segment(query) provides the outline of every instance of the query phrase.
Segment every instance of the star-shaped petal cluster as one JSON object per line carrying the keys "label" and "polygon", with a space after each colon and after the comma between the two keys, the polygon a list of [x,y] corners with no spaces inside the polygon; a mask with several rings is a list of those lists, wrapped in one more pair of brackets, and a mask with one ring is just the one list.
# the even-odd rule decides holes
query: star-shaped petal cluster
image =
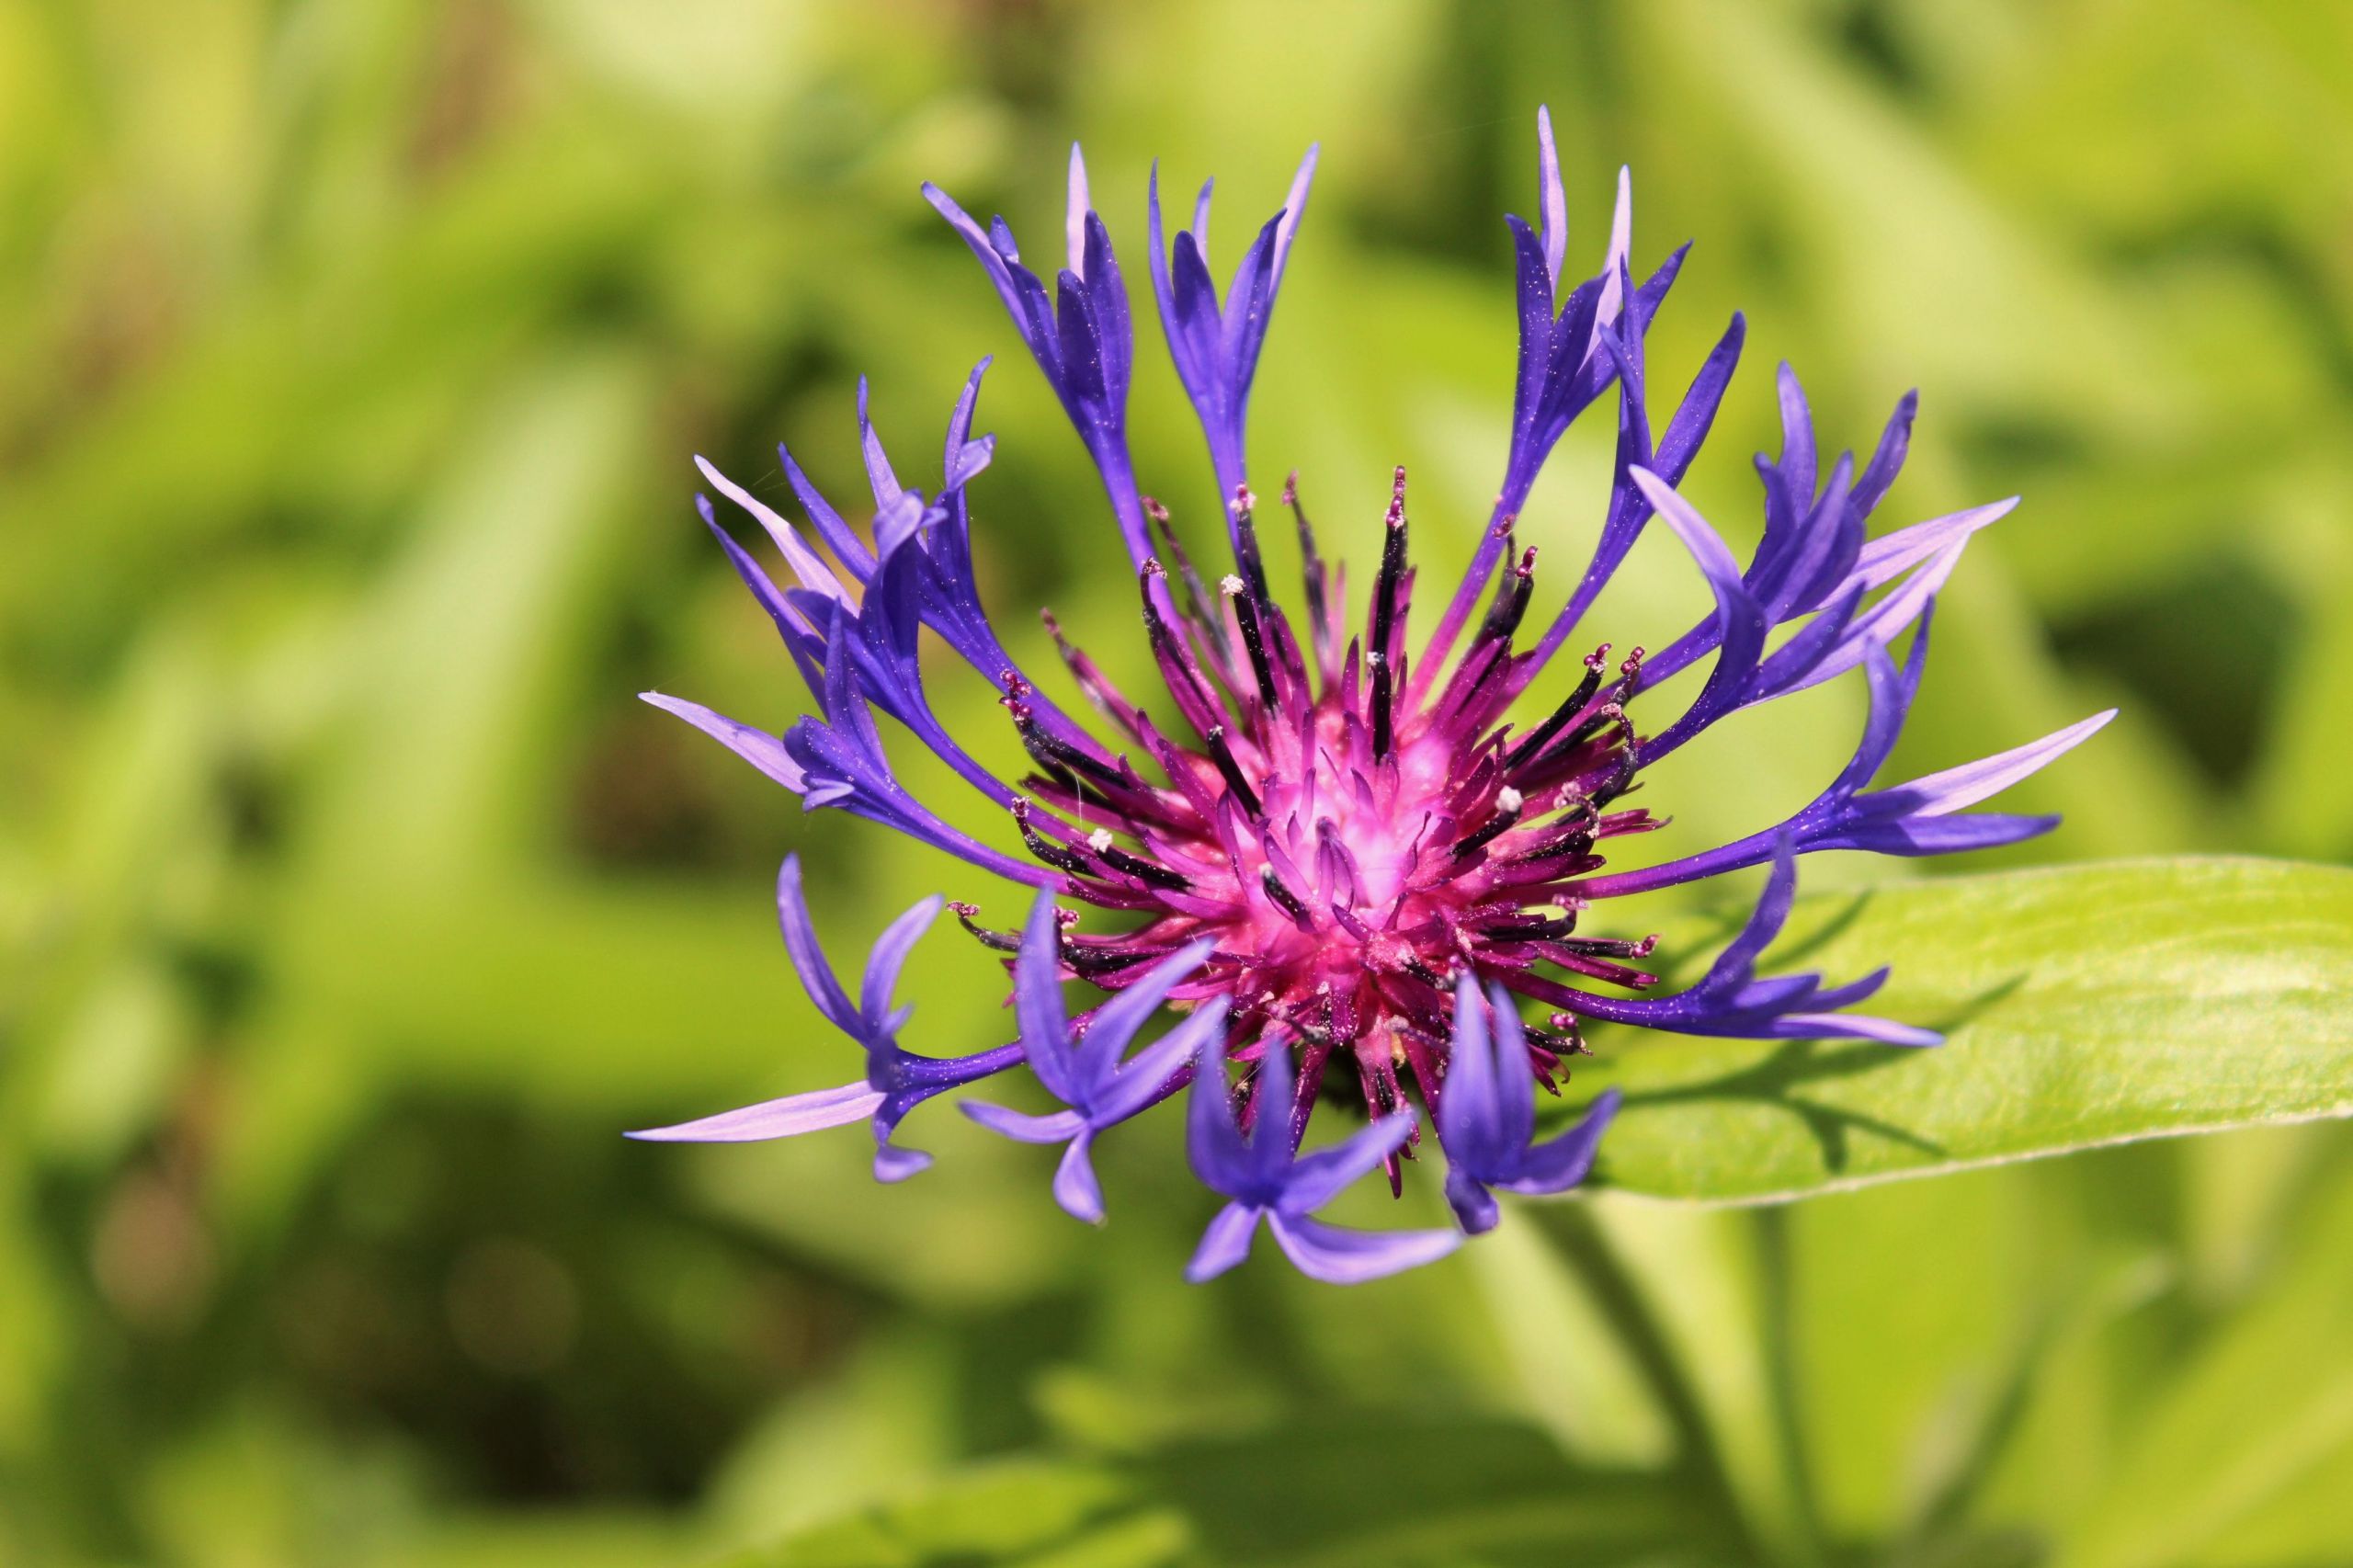
{"label": "star-shaped petal cluster", "polygon": [[[872,506],[854,523],[779,449],[805,529],[703,462],[710,485],[760,525],[790,574],[782,585],[699,506],[807,687],[810,711],[779,734],[658,693],[647,699],[710,734],[815,810],[847,812],[1026,891],[1018,931],[988,926],[976,901],[953,905],[965,928],[1006,962],[1014,1038],[962,1057],[905,1051],[896,979],[941,901],[919,903],[879,937],[854,1003],[820,951],[795,859],[785,862],[778,900],[789,952],[820,1013],[863,1052],[860,1080],[639,1136],[733,1142],[868,1121],[880,1178],[897,1181],[928,1162],[895,1141],[901,1120],[926,1099],[1017,1069],[1046,1110],[968,1099],[965,1114],[1005,1136],[1063,1148],[1051,1191],[1071,1215],[1099,1223],[1108,1210],[1094,1151],[1114,1127],[1185,1094],[1193,1174],[1222,1199],[1188,1272],[1206,1279],[1242,1261],[1262,1222],[1302,1272],[1346,1283],[1434,1259],[1498,1220],[1497,1192],[1555,1194],[1584,1182],[1620,1100],[1605,1095],[1557,1127],[1540,1127],[1538,1090],[1558,1091],[1594,1022],[1682,1034],[1935,1044],[1930,1030],[1850,1012],[1885,980],[1768,972],[1761,961],[1790,914],[1801,857],[1829,848],[1915,857],[2009,844],[2052,829],[2055,818],[1971,810],[2084,741],[2108,713],[1984,760],[1875,789],[1924,676],[1932,608],[1972,539],[2015,505],[2005,500],[1873,533],[1908,451],[1918,403],[1906,394],[1863,460],[1825,456],[1802,383],[1786,365],[1776,378],[1782,449],[1757,460],[1764,526],[1745,564],[1681,491],[1737,370],[1746,324],[1735,314],[1655,426],[1646,344],[1689,247],[1636,274],[1631,180],[1623,173],[1598,268],[1580,279],[1568,267],[1564,195],[1548,117],[1538,115],[1538,220],[1509,219],[1519,344],[1504,470],[1466,572],[1416,641],[1407,475],[1396,470],[1358,605],[1323,553],[1295,473],[1279,487],[1303,571],[1294,607],[1268,581],[1246,437],[1251,389],[1319,161],[1313,147],[1222,289],[1210,256],[1211,187],[1172,237],[1154,174],[1143,204],[1154,300],[1223,503],[1213,528],[1232,569],[1198,568],[1174,517],[1141,487],[1128,433],[1134,330],[1112,239],[1073,149],[1061,266],[1049,282],[1029,268],[1004,218],[983,224],[935,186],[923,193],[975,256],[1095,465],[1136,582],[1141,626],[1164,690],[1132,698],[1046,618],[1069,687],[1108,731],[1061,703],[1013,656],[978,591],[970,491],[994,457],[994,437],[972,434],[984,359],[950,413],[936,488],[904,483],[858,394],[858,440]],[[1870,705],[1856,750],[1804,809],[1725,845],[1650,863],[1618,864],[1662,819],[1628,801],[1653,767],[1732,715],[1859,671]],[[1520,546],[1516,524],[1563,433],[1595,407],[1615,411],[1614,473],[1587,560],[1550,619],[1535,620],[1537,551]],[[1768,866],[1753,915],[1695,983],[1668,990],[1647,966],[1656,938],[1609,929],[1611,899]],[[1711,589],[1711,613],[1654,645],[1570,651],[1600,594],[1654,517],[1664,520]],[[1361,1232],[1316,1217],[1346,1187],[1378,1170],[1394,1191],[1434,1139],[1457,1229]],[[934,638],[994,689],[1030,770],[1001,778],[939,721],[922,650]],[[913,790],[889,756],[885,724],[911,736],[1006,817],[1002,834],[975,833]],[[1318,1106],[1357,1103],[1363,1121],[1333,1140],[1310,1138]],[[1097,994],[1073,1011],[1069,984]]]}

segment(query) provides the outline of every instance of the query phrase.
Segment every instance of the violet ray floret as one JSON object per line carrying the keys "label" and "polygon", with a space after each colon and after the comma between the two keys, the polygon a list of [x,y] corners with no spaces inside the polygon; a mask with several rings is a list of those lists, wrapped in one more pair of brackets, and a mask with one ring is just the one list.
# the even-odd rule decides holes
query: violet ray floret
{"label": "violet ray floret", "polygon": [[1842,1010],[1877,993],[1891,972],[1884,967],[1846,985],[1825,988],[1820,974],[1803,973],[1759,979],[1756,962],[1787,922],[1795,895],[1795,835],[1786,830],[1775,835],[1771,855],[1772,872],[1750,918],[1699,983],[1678,994],[1633,999],[1599,997],[1561,989],[1564,1008],[1577,1016],[1686,1034],[1764,1039],[1862,1038],[1890,1045],[1921,1047],[1941,1044],[1942,1037],[1930,1030]]}
{"label": "violet ray floret", "polygon": [[1248,1133],[1239,1124],[1221,1045],[1205,1040],[1196,1063],[1188,1108],[1188,1153],[1195,1174],[1209,1187],[1230,1200],[1211,1221],[1187,1270],[1188,1278],[1200,1283],[1242,1263],[1263,1220],[1282,1251],[1302,1272],[1330,1284],[1355,1284],[1432,1261],[1453,1250],[1462,1236],[1446,1230],[1371,1233],[1344,1229],[1311,1218],[1341,1191],[1395,1155],[1414,1131],[1415,1115],[1401,1108],[1372,1122],[1334,1147],[1299,1155],[1290,1131],[1302,1122],[1313,1083],[1291,1073],[1289,1054],[1279,1038],[1268,1040],[1251,1081],[1256,1120]]}
{"label": "violet ray floret", "polygon": [[1465,1233],[1478,1234],[1495,1227],[1500,1213],[1491,1189],[1500,1188],[1529,1195],[1558,1195],[1582,1183],[1592,1165],[1602,1135],[1619,1109],[1622,1096],[1616,1087],[1603,1091],[1582,1119],[1554,1138],[1535,1142],[1535,1083],[1523,1025],[1509,992],[1495,983],[1484,992],[1467,970],[1457,979],[1451,1048],[1433,1120],[1447,1153],[1446,1195]]}
{"label": "violet ray floret", "polygon": [[1230,496],[1246,483],[1244,455],[1247,398],[1293,238],[1303,215],[1320,150],[1312,145],[1300,164],[1282,210],[1267,221],[1246,251],[1222,300],[1208,263],[1211,183],[1204,183],[1197,199],[1193,223],[1177,233],[1173,246],[1165,240],[1156,165],[1148,183],[1147,215],[1152,279],[1170,356],[1201,425],[1221,495]]}
{"label": "violet ray floret", "polygon": [[1199,968],[1215,943],[1199,939],[1153,966],[1094,1012],[1082,1031],[1074,1032],[1063,998],[1062,926],[1051,893],[1041,890],[1035,900],[1014,965],[1014,1000],[1023,1056],[1042,1086],[1068,1108],[1041,1117],[966,1099],[960,1108],[975,1121],[1019,1142],[1066,1145],[1052,1187],[1057,1202],[1074,1217],[1099,1225],[1106,1219],[1101,1191],[1091,1163],[1091,1146],[1098,1133],[1141,1112],[1181,1087],[1200,1048],[1222,1051],[1226,1002],[1218,997],[1197,1008],[1154,1043],[1122,1062],[1125,1048],[1180,981]]}
{"label": "violet ray floret", "polygon": [[[905,1051],[892,988],[939,901],[922,903],[885,931],[853,1003],[819,950],[795,859],[786,860],[778,900],[789,952],[820,1012],[865,1052],[860,1080],[636,1136],[730,1142],[868,1121],[881,1179],[899,1179],[928,1159],[893,1142],[900,1121],[922,1101],[1023,1063],[1059,1108],[1044,1115],[968,1100],[965,1114],[1011,1139],[1063,1146],[1051,1194],[1081,1220],[1105,1217],[1092,1152],[1103,1132],[1187,1090],[1192,1168],[1224,1199],[1188,1272],[1204,1279],[1242,1261],[1262,1220],[1302,1272],[1345,1283],[1432,1259],[1496,1220],[1495,1192],[1560,1193],[1585,1182],[1618,1102],[1613,1092],[1540,1136],[1533,1086],[1559,1087],[1592,1024],[1762,1040],[1850,1037],[1901,1047],[1935,1043],[1930,1030],[1848,1012],[1885,979],[1759,972],[1791,911],[1800,858],[1827,848],[1914,857],[2008,845],[2051,830],[2055,816],[1972,810],[2085,741],[2112,711],[1994,756],[1876,789],[1924,676],[1934,605],[1972,538],[2016,506],[2008,499],[1873,533],[1909,449],[1918,400],[1903,397],[1863,460],[1826,450],[1796,372],[1777,371],[1779,453],[1756,459],[1763,526],[1745,563],[1680,491],[1724,402],[1746,338],[1736,313],[1655,424],[1647,342],[1689,248],[1636,270],[1627,174],[1596,271],[1571,268],[1557,146],[1539,112],[1537,220],[1509,219],[1519,339],[1505,465],[1464,574],[1426,631],[1415,631],[1408,476],[1397,468],[1356,607],[1318,544],[1296,472],[1282,483],[1304,575],[1295,610],[1267,580],[1245,436],[1251,389],[1319,158],[1313,146],[1222,290],[1209,260],[1209,187],[1172,235],[1154,174],[1143,202],[1153,299],[1221,498],[1215,519],[1177,518],[1140,489],[1127,431],[1134,331],[1122,275],[1075,147],[1052,278],[1032,272],[1002,217],[983,225],[935,186],[923,193],[978,259],[1097,470],[1136,581],[1143,632],[1165,699],[1132,699],[1045,617],[1082,704],[1064,707],[1014,656],[978,590],[971,489],[994,458],[994,437],[972,433],[985,358],[955,400],[933,489],[903,479],[858,387],[858,444],[871,506],[838,507],[779,449],[801,524],[699,459],[704,482],[765,532],[787,571],[779,580],[697,503],[802,678],[809,710],[777,734],[673,696],[645,694],[802,800],[889,827],[1029,893],[1018,933],[959,918],[1007,968],[1014,1038],[961,1057]],[[1738,712],[1859,671],[1870,708],[1854,752],[1805,808],[1725,845],[1677,858],[1613,865],[1656,826],[1648,769]],[[1517,525],[1548,459],[1574,421],[1606,403],[1617,423],[1611,483],[1590,554],[1555,609],[1537,607],[1538,566]],[[1754,914],[1694,984],[1668,991],[1646,966],[1656,938],[1609,928],[1608,900],[1769,865]],[[1709,614],[1665,641],[1586,642],[1584,621],[1654,517],[1688,553],[1711,596]],[[1342,1231],[1313,1217],[1340,1189],[1378,1168],[1396,1192],[1427,1130],[1442,1149],[1458,1233]],[[995,691],[1029,770],[1014,775],[981,759],[1010,751],[950,733],[922,654],[934,637]],[[916,793],[892,759],[885,721],[1009,822],[988,834]],[[1363,1126],[1302,1155],[1318,1106],[1360,1102]],[[1703,662],[1706,674],[1677,708],[1654,692]],[[1199,546],[1222,532],[1232,569],[1187,551],[1180,528]],[[1101,995],[1073,1012],[1063,988],[1074,982]],[[1175,1022],[1138,1047],[1158,1012]]]}
{"label": "violet ray floret", "polygon": [[898,1123],[913,1107],[939,1093],[1002,1070],[1021,1059],[1017,1047],[1006,1046],[957,1060],[920,1056],[900,1049],[897,1038],[913,1009],[892,1005],[892,998],[907,958],[943,904],[937,895],[917,902],[891,924],[871,949],[855,1004],[845,991],[822,949],[805,901],[799,857],[787,856],[777,885],[779,923],[790,959],[820,1015],[860,1047],[866,1057],[865,1079],[825,1090],[785,1097],[687,1123],[628,1134],[639,1140],[664,1142],[745,1142],[777,1137],[866,1119],[870,1121],[877,1147],[873,1169],[878,1180],[895,1183],[928,1166],[930,1155],[892,1142]]}

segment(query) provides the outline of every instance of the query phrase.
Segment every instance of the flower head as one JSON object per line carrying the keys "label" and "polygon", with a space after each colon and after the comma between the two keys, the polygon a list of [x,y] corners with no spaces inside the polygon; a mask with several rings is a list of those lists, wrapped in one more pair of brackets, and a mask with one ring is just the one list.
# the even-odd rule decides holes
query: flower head
{"label": "flower head", "polygon": [[[703,464],[706,477],[767,530],[793,578],[786,588],[711,522],[808,686],[813,710],[779,736],[649,693],[801,798],[894,829],[1035,893],[1019,936],[981,925],[977,903],[954,905],[972,934],[1007,957],[1017,1038],[965,1058],[903,1051],[892,979],[939,903],[920,904],[883,934],[855,1006],[819,953],[790,860],[779,893],[789,949],[821,1012],[866,1051],[864,1081],[642,1136],[741,1140],[870,1119],[885,1180],[925,1162],[892,1141],[901,1118],[933,1095],[1022,1064],[1061,1108],[1044,1116],[969,1102],[967,1114],[1010,1138],[1064,1145],[1053,1195],[1082,1220],[1104,1216],[1091,1150],[1112,1127],[1190,1086],[1190,1161],[1202,1182],[1227,1198],[1191,1267],[1198,1279],[1238,1263],[1262,1219],[1300,1268],[1323,1279],[1359,1279],[1444,1253],[1452,1233],[1345,1233],[1309,1217],[1349,1181],[1381,1167],[1394,1191],[1428,1131],[1445,1149],[1448,1195],[1465,1231],[1495,1222],[1495,1189],[1556,1193],[1583,1180],[1617,1100],[1608,1096],[1561,1137],[1535,1137],[1533,1086],[1555,1087],[1590,1018],[1693,1034],[1934,1043],[1928,1031],[1847,1013],[1885,977],[1756,976],[1757,960],[1790,913],[1799,856],[1830,847],[1915,856],[2009,843],[2049,830],[2056,819],[1967,811],[2088,736],[2106,713],[1989,760],[1874,790],[1922,676],[1930,606],[1973,534],[2008,510],[2007,501],[1870,535],[1906,451],[1916,404],[1902,400],[1867,461],[1824,460],[1798,378],[1780,369],[1781,453],[1759,461],[1765,528],[1745,566],[1677,490],[1714,419],[1745,339],[1737,315],[1654,429],[1644,340],[1680,269],[1684,250],[1636,280],[1627,178],[1598,271],[1566,281],[1565,206],[1548,119],[1539,115],[1539,222],[1513,219],[1520,345],[1506,472],[1468,572],[1416,642],[1407,474],[1396,469],[1361,607],[1324,561],[1294,475],[1280,489],[1305,575],[1294,608],[1267,581],[1246,443],[1248,393],[1317,162],[1312,150],[1222,292],[1209,259],[1210,188],[1170,242],[1154,178],[1146,201],[1153,295],[1218,480],[1229,569],[1209,580],[1137,480],[1126,433],[1133,336],[1123,278],[1074,148],[1063,267],[1048,290],[1000,218],[983,227],[936,187],[924,192],[977,256],[1094,461],[1136,575],[1142,626],[1165,692],[1133,699],[1054,631],[1071,684],[1108,726],[1108,737],[1053,699],[1008,653],[976,591],[968,491],[994,450],[971,433],[984,360],[954,406],[935,491],[904,485],[858,401],[873,525],[862,534],[782,455],[808,533]],[[1625,869],[1611,861],[1660,820],[1627,800],[1651,767],[1732,713],[1859,669],[1871,702],[1857,752],[1795,816],[1711,851]],[[1519,547],[1514,523],[1562,433],[1605,399],[1617,413],[1616,472],[1590,559],[1550,621],[1533,622],[1536,550]],[[1755,917],[1695,985],[1658,994],[1650,937],[1609,930],[1606,900],[1770,863]],[[1568,652],[1596,597],[1653,517],[1664,518],[1711,590],[1713,611],[1658,650]],[[993,686],[1033,769],[1010,780],[985,768],[936,718],[917,648],[927,631]],[[883,751],[881,719],[911,733],[1010,819],[997,843],[960,829],[907,789]],[[1302,1154],[1316,1106],[1357,1099],[1364,1126]],[[1667,677],[1706,660],[1707,676],[1679,708],[1658,695]],[[1182,1021],[1131,1052],[1150,1015],[1166,1006]],[[1073,1017],[1062,991],[1073,980],[1105,994]]]}

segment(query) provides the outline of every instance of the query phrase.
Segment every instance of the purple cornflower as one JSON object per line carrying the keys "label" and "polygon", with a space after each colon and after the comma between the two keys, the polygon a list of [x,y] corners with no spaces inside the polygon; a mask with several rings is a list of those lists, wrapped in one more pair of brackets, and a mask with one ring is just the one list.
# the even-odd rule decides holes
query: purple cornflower
{"label": "purple cornflower", "polygon": [[[1789,915],[1798,856],[1827,848],[1918,856],[2008,844],[2050,830],[2057,819],[1966,811],[2086,738],[2106,713],[1994,758],[1874,790],[1922,675],[1931,603],[1973,533],[2010,509],[2003,501],[1868,537],[1868,522],[1904,463],[1915,399],[1902,399],[1868,461],[1821,460],[1804,392],[1786,366],[1779,374],[1782,452],[1763,460],[1764,534],[1746,567],[1677,491],[1718,410],[1745,335],[1737,314],[1654,434],[1644,337],[1682,266],[1682,249],[1638,283],[1629,266],[1631,192],[1624,176],[1601,269],[1563,288],[1565,208],[1549,121],[1540,111],[1540,222],[1507,218],[1517,251],[1519,347],[1511,439],[1499,494],[1471,567],[1416,649],[1410,644],[1407,488],[1397,469],[1361,625],[1286,480],[1306,579],[1296,620],[1267,582],[1245,442],[1248,392],[1316,163],[1313,149],[1222,294],[1209,263],[1209,187],[1168,244],[1155,179],[1147,200],[1153,290],[1174,363],[1199,417],[1222,495],[1232,568],[1211,587],[1135,476],[1125,427],[1133,341],[1125,286],[1074,148],[1063,267],[1050,287],[1026,266],[1004,219],[983,227],[935,187],[924,193],[977,256],[1093,459],[1137,576],[1143,630],[1167,690],[1155,718],[1048,625],[1074,685],[1120,736],[1101,739],[1020,670],[979,603],[967,489],[990,460],[993,437],[971,436],[983,360],[950,415],[939,487],[928,495],[902,484],[858,402],[873,523],[861,533],[779,452],[810,534],[702,463],[710,483],[765,527],[793,578],[782,588],[700,508],[806,680],[815,709],[779,737],[676,699],[648,694],[803,799],[881,823],[1037,893],[1020,934],[986,928],[969,902],[951,906],[978,940],[1008,957],[1017,1038],[970,1057],[932,1058],[901,1049],[895,976],[939,902],[920,903],[882,935],[854,1005],[820,953],[791,860],[779,888],[787,948],[821,1012],[864,1051],[865,1073],[849,1084],[638,1136],[730,1142],[870,1121],[886,1181],[928,1163],[892,1139],[922,1100],[1024,1063],[1061,1109],[1041,1116],[967,1101],[967,1114],[1010,1138],[1064,1146],[1053,1194],[1080,1219],[1104,1215],[1090,1153],[1106,1131],[1189,1085],[1191,1165],[1224,1198],[1188,1272],[1203,1279],[1240,1262],[1261,1219],[1301,1269],[1336,1282],[1371,1278],[1450,1251],[1454,1233],[1341,1231],[1309,1214],[1377,1166],[1393,1189],[1427,1128],[1446,1153],[1446,1193],[1467,1233],[1495,1223],[1494,1189],[1556,1193],[1582,1181],[1618,1098],[1607,1095],[1565,1134],[1537,1138],[1532,1086],[1553,1089],[1589,1018],[1691,1034],[1935,1044],[1931,1032],[1846,1012],[1885,978],[1756,977],[1756,961]],[[1859,749],[1819,797],[1790,819],[1708,853],[1610,870],[1604,848],[1660,825],[1627,798],[1651,766],[1733,712],[1860,668],[1871,702]],[[1518,548],[1513,523],[1563,431],[1605,396],[1617,412],[1616,472],[1591,561],[1554,618],[1531,629],[1535,550]],[[1654,940],[1587,932],[1601,901],[1770,863],[1753,920],[1697,983],[1665,995],[1644,966]],[[1691,552],[1715,608],[1656,653],[1559,658],[1602,587],[1654,515]],[[993,685],[1035,769],[1016,781],[990,773],[938,722],[916,652],[926,628]],[[905,729],[1009,816],[1019,852],[957,828],[908,791],[885,756],[878,714]],[[1365,1123],[1333,1147],[1302,1153],[1315,1106],[1358,1097]],[[1666,678],[1709,658],[1707,679],[1679,710],[1651,695]],[[1129,1049],[1164,1004],[1181,1018],[1151,1043]],[[1106,994],[1073,1017],[1062,991],[1071,980]],[[1075,905],[1108,917],[1082,930]]]}

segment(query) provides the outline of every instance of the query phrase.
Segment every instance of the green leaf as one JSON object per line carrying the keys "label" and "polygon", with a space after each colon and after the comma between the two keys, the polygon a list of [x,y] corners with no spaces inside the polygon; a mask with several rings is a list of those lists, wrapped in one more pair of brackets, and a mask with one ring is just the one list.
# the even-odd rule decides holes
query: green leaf
{"label": "green leaf", "polygon": [[1133,1492],[1120,1477],[1099,1466],[1044,1461],[1011,1461],[965,1474],[900,1501],[798,1533],[777,1546],[743,1556],[735,1568],[915,1568],[933,1563],[1012,1561],[1016,1556],[1069,1544],[1091,1527],[1120,1517]]}
{"label": "green leaf", "polygon": [[1516,1424],[1477,1419],[1432,1419],[1384,1413],[1377,1418],[1290,1427],[1256,1437],[1172,1446],[1142,1460],[1115,1463],[1028,1460],[968,1471],[893,1503],[818,1527],[738,1560],[734,1568],[921,1568],[986,1562],[1068,1565],[1266,1565],[1540,1564],[1726,1560],[1736,1543],[1729,1521],[1679,1475],[1574,1467],[1540,1432]]}
{"label": "green leaf", "polygon": [[1765,1200],[2158,1136],[2353,1114],[2353,1056],[2344,1047],[2353,1012],[2353,870],[2243,858],[2182,858],[2054,869],[1914,884],[1802,903],[1783,943],[1781,965],[1823,970],[1836,982],[1889,964],[1895,973],[1870,1010],[1947,1031],[1943,1048],[1909,1051],[1862,1041],[1650,1040],[1602,1045],[1600,1061],[1577,1072],[1579,1089],[1623,1088],[1627,1105],[1605,1144],[1598,1178],[1609,1186],[1665,1198]]}

